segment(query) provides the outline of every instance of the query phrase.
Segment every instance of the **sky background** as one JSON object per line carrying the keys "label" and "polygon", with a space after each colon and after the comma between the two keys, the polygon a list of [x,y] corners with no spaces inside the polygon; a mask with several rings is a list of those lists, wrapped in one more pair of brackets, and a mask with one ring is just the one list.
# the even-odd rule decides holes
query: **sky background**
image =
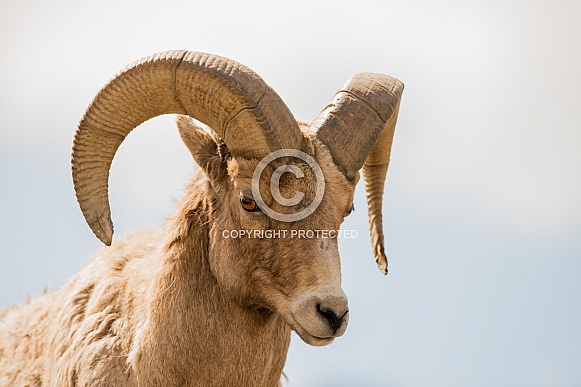
{"label": "sky background", "polygon": [[[232,58],[254,69],[277,91],[298,119],[312,120],[349,77],[364,70],[397,76],[405,85],[384,200],[384,224],[391,272],[386,278],[376,269],[369,240],[363,183],[357,189],[354,212],[342,226],[360,231],[358,239],[340,241],[344,289],[350,301],[350,325],[345,335],[326,348],[310,347],[293,335],[285,371],[291,387],[409,386],[581,386],[581,62],[581,2],[575,1],[270,1],[30,1],[0,2],[0,308],[64,285],[100,245],[84,221],[75,199],[70,173],[70,151],[75,127],[94,95],[120,68],[151,53],[172,49],[204,51]],[[113,162],[109,188],[116,236],[150,225],[163,225],[193,172],[193,161],[180,141],[172,115],[149,120],[130,135]]]}

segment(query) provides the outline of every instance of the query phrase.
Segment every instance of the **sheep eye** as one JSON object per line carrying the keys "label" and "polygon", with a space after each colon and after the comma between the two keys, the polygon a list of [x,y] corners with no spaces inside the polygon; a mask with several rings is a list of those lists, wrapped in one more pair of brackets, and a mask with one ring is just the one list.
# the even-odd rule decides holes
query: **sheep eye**
{"label": "sheep eye", "polygon": [[240,202],[243,209],[248,212],[253,212],[258,210],[259,209],[254,199],[245,196],[241,196],[240,198]]}

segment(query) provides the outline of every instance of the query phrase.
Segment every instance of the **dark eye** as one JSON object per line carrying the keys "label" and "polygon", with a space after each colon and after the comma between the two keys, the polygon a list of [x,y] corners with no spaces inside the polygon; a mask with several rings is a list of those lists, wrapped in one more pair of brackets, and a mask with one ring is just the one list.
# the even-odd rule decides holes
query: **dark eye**
{"label": "dark eye", "polygon": [[240,196],[240,202],[243,209],[248,212],[253,212],[259,210],[259,208],[256,203],[255,200],[249,197],[245,196]]}

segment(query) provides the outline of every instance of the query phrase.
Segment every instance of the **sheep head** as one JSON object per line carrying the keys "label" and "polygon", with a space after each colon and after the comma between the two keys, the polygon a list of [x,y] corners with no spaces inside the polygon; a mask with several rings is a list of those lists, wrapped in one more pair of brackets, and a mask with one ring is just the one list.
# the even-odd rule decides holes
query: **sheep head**
{"label": "sheep head", "polygon": [[[326,147],[314,137],[304,139],[302,151],[319,165],[325,181],[332,182],[326,185],[322,200],[311,215],[291,222],[272,218],[260,208],[253,193],[253,177],[261,160],[232,156],[221,141],[208,128],[180,115],[178,125],[182,138],[210,184],[212,203],[209,264],[223,290],[246,306],[274,311],[279,315],[310,345],[325,345],[345,331],[348,319],[347,299],[341,288],[341,274],[336,232],[344,218],[351,211],[355,185],[337,169]],[[311,167],[301,158],[284,157],[266,165],[259,182],[262,199],[265,205],[281,214],[291,216],[308,207],[315,198],[318,179]],[[283,197],[290,198],[302,193],[301,200],[291,207],[277,202],[268,186],[277,168],[291,166],[301,170],[280,175],[278,187]],[[301,175],[298,179],[293,173]]]}
{"label": "sheep head", "polygon": [[[231,60],[212,55],[182,51],[170,51],[145,58],[125,68],[101,90],[87,110],[76,133],[73,150],[73,179],[78,200],[86,220],[98,238],[107,245],[111,244],[113,231],[108,200],[108,170],[115,152],[129,132],[147,119],[166,113],[179,113],[178,126],[183,140],[207,179],[212,201],[209,243],[209,266],[222,290],[248,307],[267,310],[279,315],[310,345],[326,345],[345,332],[348,320],[347,298],[342,290],[337,234],[341,223],[353,208],[353,193],[362,167],[366,181],[372,239],[376,260],[382,272],[387,273],[381,218],[381,200],[393,134],[403,85],[393,78],[375,74],[359,74],[349,81],[312,124],[298,123],[277,94],[257,75],[249,69]],[[278,188],[272,191],[273,180]]]}

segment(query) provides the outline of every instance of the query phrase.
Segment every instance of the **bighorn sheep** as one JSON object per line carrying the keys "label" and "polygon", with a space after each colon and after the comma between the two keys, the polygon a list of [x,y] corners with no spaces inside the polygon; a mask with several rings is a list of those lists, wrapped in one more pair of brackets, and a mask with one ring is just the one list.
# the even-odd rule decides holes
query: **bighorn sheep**
{"label": "bighorn sheep", "polygon": [[[361,168],[365,177],[373,248],[380,270],[387,273],[382,226],[382,195],[403,85],[397,80],[382,74],[360,73],[351,78],[310,125],[297,121],[277,94],[255,73],[237,62],[213,55],[184,51],[168,51],[139,60],[119,72],[97,95],[81,119],[74,140],[72,159],[73,181],[80,207],[89,226],[104,245],[64,288],[0,311],[0,385],[95,386],[278,386],[293,330],[310,345],[327,345],[345,332],[348,320],[348,301],[342,289],[337,236],[329,232],[312,238],[252,237],[232,238],[224,230],[337,230],[353,206],[353,195]],[[131,130],[152,117],[170,113],[179,114],[177,121],[181,137],[200,168],[164,231],[147,230],[112,241],[113,230],[108,199],[108,169],[119,146]],[[324,194],[318,207],[309,216],[289,222],[266,216],[265,206],[280,214],[294,214],[315,199],[316,172],[288,150],[299,150],[316,161],[324,177]],[[260,200],[254,196],[253,175],[261,159],[278,149],[288,153],[267,165],[258,181]],[[268,188],[276,172],[282,198],[300,198],[291,205],[283,205]],[[280,175],[279,166],[293,166],[289,173]]]}

